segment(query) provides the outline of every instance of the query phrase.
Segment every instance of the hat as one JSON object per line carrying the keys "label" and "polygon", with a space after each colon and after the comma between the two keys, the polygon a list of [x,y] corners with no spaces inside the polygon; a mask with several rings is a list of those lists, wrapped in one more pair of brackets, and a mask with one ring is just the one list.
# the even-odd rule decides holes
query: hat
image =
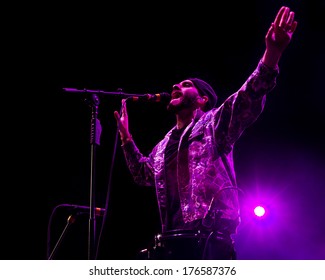
{"label": "hat", "polygon": [[209,99],[204,109],[207,111],[215,107],[216,106],[218,97],[212,87],[206,82],[198,78],[189,78],[189,80],[191,80],[196,88],[198,89],[200,95],[203,96],[208,96]]}

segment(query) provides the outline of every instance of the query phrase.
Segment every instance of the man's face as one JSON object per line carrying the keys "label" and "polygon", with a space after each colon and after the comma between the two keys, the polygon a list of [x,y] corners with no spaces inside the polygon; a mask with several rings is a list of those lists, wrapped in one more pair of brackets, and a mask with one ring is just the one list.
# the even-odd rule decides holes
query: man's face
{"label": "man's face", "polygon": [[200,96],[197,89],[194,85],[192,81],[188,80],[185,80],[177,84],[173,85],[172,90],[171,96],[171,100],[167,108],[171,111],[178,112],[184,109],[190,109],[195,110],[197,107],[196,101],[200,98]]}

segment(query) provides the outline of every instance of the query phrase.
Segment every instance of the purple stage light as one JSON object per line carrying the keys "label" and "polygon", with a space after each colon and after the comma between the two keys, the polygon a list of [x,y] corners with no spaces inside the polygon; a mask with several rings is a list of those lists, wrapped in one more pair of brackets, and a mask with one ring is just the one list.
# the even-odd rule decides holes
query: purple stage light
{"label": "purple stage light", "polygon": [[262,206],[256,206],[254,209],[254,211],[255,215],[259,217],[263,217],[264,216],[266,212],[264,207]]}

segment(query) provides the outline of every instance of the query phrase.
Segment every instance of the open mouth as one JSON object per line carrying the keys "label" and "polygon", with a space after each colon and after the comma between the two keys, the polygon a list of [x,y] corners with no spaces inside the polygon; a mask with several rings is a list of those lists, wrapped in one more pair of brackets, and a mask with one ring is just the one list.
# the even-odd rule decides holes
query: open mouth
{"label": "open mouth", "polygon": [[172,99],[176,99],[182,96],[182,92],[180,91],[173,91],[172,94]]}

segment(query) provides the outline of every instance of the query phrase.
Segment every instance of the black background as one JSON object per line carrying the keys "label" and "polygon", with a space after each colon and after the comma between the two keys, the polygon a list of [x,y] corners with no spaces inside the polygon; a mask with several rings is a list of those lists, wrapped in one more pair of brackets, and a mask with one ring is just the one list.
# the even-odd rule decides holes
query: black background
{"label": "black background", "polygon": [[[4,247],[1,251],[1,259],[46,259],[68,222],[68,216],[75,213],[69,208],[61,207],[54,211],[56,206],[65,203],[89,206],[91,158],[90,135],[91,108],[84,102],[85,94],[66,92],[61,88],[95,89],[114,93],[120,88],[126,93],[153,93],[170,90],[172,85],[189,76],[197,76],[209,82],[219,95],[219,104],[232,93],[238,89],[255,68],[264,51],[264,36],[281,5],[288,5],[295,11],[298,26],[291,43],[280,61],[280,74],[276,87],[269,96],[264,111],[256,123],[244,133],[235,148],[235,163],[239,185],[243,190],[243,222],[236,238],[239,259],[325,259],[324,125],[324,28],[322,22],[324,14],[324,1],[244,1],[224,3],[167,4],[163,2],[146,4],[125,2],[98,4],[62,4],[54,3],[36,7],[31,6],[19,7],[7,23],[4,55],[3,144],[2,231]],[[98,207],[107,208],[107,216],[96,218],[98,235],[103,225],[98,254],[99,259],[134,259],[136,252],[144,248],[160,229],[154,190],[134,184],[125,164],[119,141],[116,142],[116,125],[113,112],[120,109],[120,96],[106,95],[99,98],[98,115],[102,127],[101,142],[96,151],[95,201]],[[174,124],[174,116],[169,115],[162,103],[128,103],[130,131],[140,149],[145,155]],[[89,220],[86,212],[69,225],[53,259],[87,259]],[[273,223],[266,228],[254,224],[245,213],[249,200],[257,196],[272,199],[274,209]]]}

